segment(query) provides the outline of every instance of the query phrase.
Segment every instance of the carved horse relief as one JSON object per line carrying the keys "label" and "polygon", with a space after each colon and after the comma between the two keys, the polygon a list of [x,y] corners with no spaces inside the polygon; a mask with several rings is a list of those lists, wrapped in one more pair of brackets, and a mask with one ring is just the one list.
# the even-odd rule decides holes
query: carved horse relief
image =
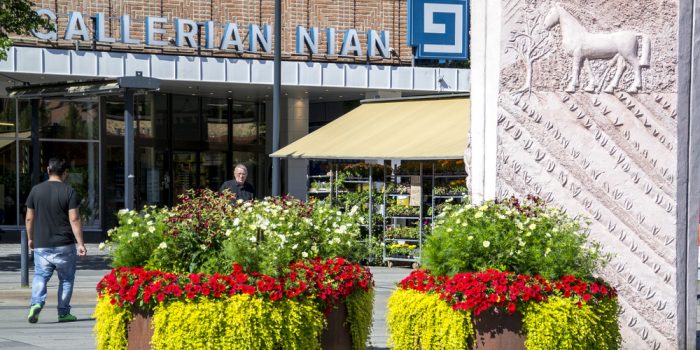
{"label": "carved horse relief", "polygon": [[[650,40],[647,35],[630,31],[621,31],[609,33],[590,33],[581,25],[579,21],[563,8],[560,3],[556,3],[550,10],[545,18],[544,23],[545,28],[551,30],[555,25],[560,24],[562,35],[562,45],[566,52],[573,58],[571,80],[565,90],[567,92],[575,92],[579,82],[579,74],[583,63],[589,74],[589,82],[583,91],[594,92],[596,87],[596,80],[589,61],[593,59],[611,59],[600,83],[604,85],[608,70],[616,64],[616,71],[611,81],[603,91],[611,94],[617,86],[625,68],[625,60],[631,67],[634,74],[634,80],[627,92],[637,92],[642,88],[641,77],[641,68],[650,66]],[[638,58],[638,38],[641,38],[641,58]]]}

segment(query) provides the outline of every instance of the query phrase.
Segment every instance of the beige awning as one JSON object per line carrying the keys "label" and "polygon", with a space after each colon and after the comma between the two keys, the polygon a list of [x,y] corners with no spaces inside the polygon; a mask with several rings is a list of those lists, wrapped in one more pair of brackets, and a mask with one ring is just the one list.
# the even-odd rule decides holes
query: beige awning
{"label": "beige awning", "polygon": [[272,157],[283,157],[317,159],[394,159],[419,160],[461,159],[467,146],[470,121],[470,102],[467,96],[462,96],[380,101],[364,101],[362,105],[314,132],[271,154]]}

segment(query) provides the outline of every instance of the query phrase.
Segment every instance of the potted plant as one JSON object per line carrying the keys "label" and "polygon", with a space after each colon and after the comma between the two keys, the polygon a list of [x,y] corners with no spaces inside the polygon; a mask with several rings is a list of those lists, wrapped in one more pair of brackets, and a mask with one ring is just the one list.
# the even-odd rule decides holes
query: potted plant
{"label": "potted plant", "polygon": [[500,202],[487,202],[481,205],[448,204],[437,218],[432,234],[423,247],[423,260],[426,270],[415,271],[401,283],[389,301],[388,321],[390,330],[390,341],[396,349],[420,348],[424,349],[439,348],[462,349],[481,348],[536,349],[618,349],[621,341],[617,318],[618,308],[616,290],[595,274],[608,258],[597,243],[587,240],[586,230],[587,222],[569,217],[557,208],[548,207],[538,198],[530,197],[523,201],[513,198]]}
{"label": "potted plant", "polygon": [[345,213],[322,202],[312,205],[286,198],[269,198],[255,202],[236,201],[230,194],[223,195],[207,190],[181,197],[181,204],[171,209],[147,207],[140,211],[123,211],[119,213],[120,225],[110,231],[109,249],[113,258],[113,269],[98,285],[99,302],[95,312],[98,349],[121,348],[231,348],[235,349],[336,348],[338,338],[354,349],[364,348],[370,330],[373,294],[371,275],[367,269],[353,262],[359,260],[359,218],[354,211]]}

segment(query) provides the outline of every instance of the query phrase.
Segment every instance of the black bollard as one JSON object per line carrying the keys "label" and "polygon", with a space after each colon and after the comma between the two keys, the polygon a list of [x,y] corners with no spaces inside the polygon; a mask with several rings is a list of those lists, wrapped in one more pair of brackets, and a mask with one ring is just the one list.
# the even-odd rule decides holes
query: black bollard
{"label": "black bollard", "polygon": [[28,278],[28,270],[29,254],[28,239],[26,233],[26,229],[22,229],[21,232],[21,287],[29,287]]}

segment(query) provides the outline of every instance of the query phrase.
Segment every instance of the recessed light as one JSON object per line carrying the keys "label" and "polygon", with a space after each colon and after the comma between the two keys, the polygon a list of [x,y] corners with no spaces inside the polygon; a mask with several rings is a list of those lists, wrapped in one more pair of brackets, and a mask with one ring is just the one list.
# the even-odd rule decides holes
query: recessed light
{"label": "recessed light", "polygon": [[231,93],[233,91],[229,90],[228,89],[227,93]]}
{"label": "recessed light", "polygon": [[193,93],[190,95],[195,96],[197,95]]}
{"label": "recessed light", "polygon": [[330,91],[328,90],[330,89],[325,89],[326,92]]}
{"label": "recessed light", "polygon": [[344,96],[342,95],[337,96],[340,98],[341,98]]}
{"label": "recessed light", "polygon": [[305,91],[305,94],[308,94],[308,91]]}
{"label": "recessed light", "polygon": [[319,97],[319,99],[323,99],[323,97]]}
{"label": "recessed light", "polygon": [[188,89],[192,89],[192,86],[188,86]]}
{"label": "recessed light", "polygon": [[268,96],[270,95],[265,95],[266,98],[270,97]]}
{"label": "recessed light", "polygon": [[211,92],[208,94],[212,95],[215,93]]}

